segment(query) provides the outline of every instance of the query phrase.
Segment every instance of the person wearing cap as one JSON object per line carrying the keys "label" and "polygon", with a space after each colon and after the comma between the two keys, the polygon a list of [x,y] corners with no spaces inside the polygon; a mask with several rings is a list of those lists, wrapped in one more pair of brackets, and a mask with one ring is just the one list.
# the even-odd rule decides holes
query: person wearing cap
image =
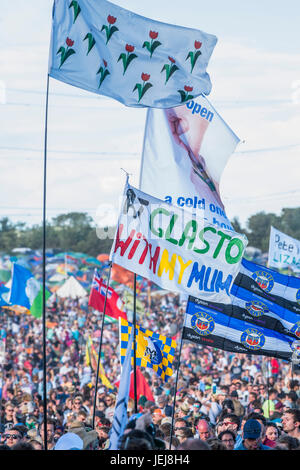
{"label": "person wearing cap", "polygon": [[249,419],[245,424],[243,430],[242,439],[242,443],[237,447],[233,450],[272,450],[272,448],[261,443],[261,439],[262,429],[260,424],[258,420],[253,419]]}

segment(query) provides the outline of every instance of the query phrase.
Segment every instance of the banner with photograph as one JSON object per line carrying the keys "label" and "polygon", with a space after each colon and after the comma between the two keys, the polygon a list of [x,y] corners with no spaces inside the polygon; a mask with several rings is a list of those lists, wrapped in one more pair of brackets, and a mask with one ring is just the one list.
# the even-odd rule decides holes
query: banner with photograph
{"label": "banner with photograph", "polygon": [[147,112],[142,160],[140,175],[140,189],[176,206],[184,208],[196,213],[198,217],[204,217],[207,222],[232,230],[231,224],[227,217],[223,203],[221,199],[219,186],[222,173],[229,158],[237,146],[239,139],[222,118],[208,100],[203,95],[184,105],[164,110],[150,109]]}

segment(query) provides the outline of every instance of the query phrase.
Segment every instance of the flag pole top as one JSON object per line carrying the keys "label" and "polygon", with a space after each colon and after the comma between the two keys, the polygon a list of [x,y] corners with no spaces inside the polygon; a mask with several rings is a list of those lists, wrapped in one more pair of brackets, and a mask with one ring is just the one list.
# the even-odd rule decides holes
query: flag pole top
{"label": "flag pole top", "polygon": [[132,174],[127,172],[125,169],[121,168],[120,169],[126,173],[126,184],[127,184],[129,180],[129,176],[132,176]]}

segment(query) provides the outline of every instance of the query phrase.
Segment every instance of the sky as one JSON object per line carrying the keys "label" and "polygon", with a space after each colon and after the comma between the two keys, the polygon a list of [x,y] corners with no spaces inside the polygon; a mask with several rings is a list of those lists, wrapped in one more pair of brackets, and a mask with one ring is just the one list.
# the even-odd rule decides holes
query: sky
{"label": "sky", "polygon": [[[300,115],[300,37],[299,32],[300,2],[293,0],[281,2],[255,0],[244,2],[237,0],[211,0],[207,2],[200,0],[151,0],[116,0],[114,3],[142,15],[161,21],[198,29],[216,35],[218,40],[207,69],[212,83],[212,90],[208,98],[227,123],[242,141],[228,161],[221,179],[221,195],[229,218],[238,217],[243,226],[251,215],[261,211],[279,213],[283,207],[300,207]],[[125,181],[125,170],[130,174],[130,183],[138,187],[146,110],[126,107],[116,101],[81,90],[50,78],[48,119],[47,202],[47,218],[73,211],[88,212],[98,225],[104,225],[117,217],[119,201]],[[42,222],[44,141],[46,90],[51,24],[52,0],[16,0],[12,2],[4,0],[0,13],[0,218],[5,217],[31,225]]]}

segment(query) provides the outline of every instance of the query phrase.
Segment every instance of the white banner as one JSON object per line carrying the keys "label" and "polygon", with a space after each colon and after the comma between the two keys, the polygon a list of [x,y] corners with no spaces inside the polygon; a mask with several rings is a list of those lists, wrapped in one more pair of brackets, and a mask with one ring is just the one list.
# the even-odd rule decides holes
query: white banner
{"label": "white banner", "polygon": [[295,272],[300,272],[300,241],[295,239],[272,227],[271,227],[269,243],[268,265],[279,269],[282,268],[291,268]]}
{"label": "white banner", "polygon": [[226,163],[240,140],[228,126],[210,103],[203,95],[184,105],[165,110],[153,109],[148,110],[145,130],[144,143],[140,180],[140,189],[174,205],[196,212],[197,217],[205,217],[206,221],[217,225],[221,228],[233,229],[227,217],[220,195],[219,188],[220,179]]}
{"label": "white banner", "polygon": [[150,280],[164,289],[171,291],[179,292],[217,302],[230,303],[229,293],[232,284],[239,271],[241,261],[247,242],[246,237],[230,230],[220,229],[216,226],[205,222],[203,218],[197,218],[190,212],[164,202],[134,188],[126,184],[115,239],[110,254],[111,261],[125,268]]}

